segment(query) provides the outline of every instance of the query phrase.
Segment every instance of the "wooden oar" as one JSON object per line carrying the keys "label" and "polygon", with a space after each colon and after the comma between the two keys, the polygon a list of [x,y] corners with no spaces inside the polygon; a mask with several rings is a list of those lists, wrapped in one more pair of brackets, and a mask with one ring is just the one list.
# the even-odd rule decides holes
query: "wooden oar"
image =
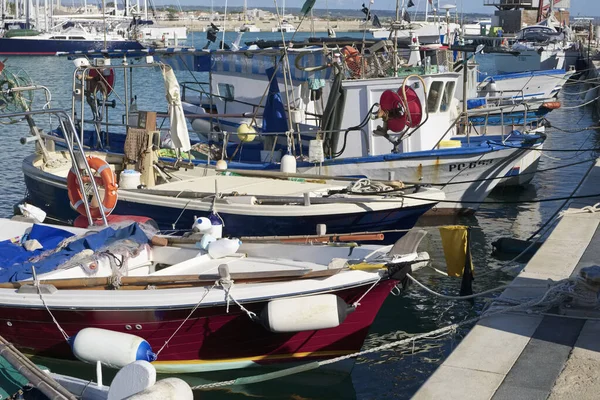
{"label": "wooden oar", "polygon": [[[173,275],[157,276],[121,277],[120,284],[120,289],[144,289],[151,285],[163,288],[174,287],[206,286],[213,285],[220,277],[216,275],[208,275]],[[303,279],[320,278],[335,275],[341,268],[316,271],[305,269],[301,270],[279,271],[269,272],[265,271],[242,273],[231,273],[231,278],[237,283],[261,283]],[[95,289],[101,290],[112,287],[113,277],[97,277],[95,278],[81,278],[40,280],[40,284],[48,284],[60,289],[76,290]],[[17,289],[25,285],[33,285],[32,281],[10,282],[0,283],[0,288]]]}
{"label": "wooden oar", "polygon": [[[372,241],[380,241],[384,240],[384,234],[380,232],[376,233],[339,234],[323,235],[305,235],[285,236],[241,237],[240,241],[250,243],[326,243]],[[203,234],[194,234],[186,237],[162,237],[167,239],[169,245],[175,246],[185,244],[195,244],[201,240]]]}

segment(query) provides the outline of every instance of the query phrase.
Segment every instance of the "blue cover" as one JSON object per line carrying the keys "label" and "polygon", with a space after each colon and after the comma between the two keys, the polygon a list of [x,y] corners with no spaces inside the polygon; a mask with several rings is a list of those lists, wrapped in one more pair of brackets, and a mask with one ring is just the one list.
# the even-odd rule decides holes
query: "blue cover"
{"label": "blue cover", "polygon": [[[117,229],[109,227],[71,242],[64,249],[44,257],[42,253],[53,249],[66,238],[73,236],[72,233],[56,228],[40,225],[33,225],[31,232],[25,240],[37,239],[44,249],[32,251],[25,250],[20,244],[16,244],[9,240],[0,242],[0,282],[17,281],[32,278],[32,266],[36,267],[36,272],[40,274],[52,271],[78,253],[87,249],[95,251],[118,241],[126,239],[141,244],[148,243],[148,238],[138,224],[134,223],[128,226]],[[37,256],[43,256],[38,261]]]}
{"label": "blue cover", "polygon": [[475,99],[471,99],[467,100],[467,109],[470,109],[482,107],[486,105],[486,99],[484,98],[473,98]]}
{"label": "blue cover", "polygon": [[270,85],[268,95],[263,114],[262,132],[268,132],[281,133],[286,132],[288,128],[284,104],[283,104],[277,80],[273,75],[275,72],[274,68],[270,68],[266,71],[269,78],[273,77]]}

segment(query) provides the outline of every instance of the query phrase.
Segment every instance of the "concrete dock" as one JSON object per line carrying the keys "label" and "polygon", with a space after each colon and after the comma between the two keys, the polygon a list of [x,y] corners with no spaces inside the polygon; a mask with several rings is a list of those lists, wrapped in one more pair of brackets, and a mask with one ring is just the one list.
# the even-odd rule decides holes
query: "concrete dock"
{"label": "concrete dock", "polygon": [[[574,399],[583,400],[600,398],[600,311],[596,318],[587,318],[571,315],[528,314],[524,312],[511,312],[483,319],[475,326],[443,363],[415,394],[414,399],[506,400],[533,399]],[[581,268],[600,264],[600,212],[581,211],[583,207],[592,206],[600,201],[600,196],[573,200],[569,206],[569,212],[565,214],[533,258],[500,297],[519,300],[537,298],[543,295],[548,289],[548,279],[556,281],[578,275]],[[576,195],[591,195],[600,193],[600,161],[596,161]]]}

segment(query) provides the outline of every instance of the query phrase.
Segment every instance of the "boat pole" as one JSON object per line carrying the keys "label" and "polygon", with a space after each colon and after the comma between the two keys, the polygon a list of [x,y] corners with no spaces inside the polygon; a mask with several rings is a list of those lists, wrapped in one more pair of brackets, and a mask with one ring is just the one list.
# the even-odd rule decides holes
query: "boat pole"
{"label": "boat pole", "polygon": [[0,355],[33,385],[37,389],[50,399],[55,400],[76,400],[77,398],[57,382],[48,374],[42,371],[25,356],[20,352],[7,340],[0,336]]}
{"label": "boat pole", "polygon": [[470,145],[470,136],[467,128],[468,124],[467,103],[467,96],[468,64],[468,54],[466,50],[463,53],[464,60],[463,61],[463,76],[462,87],[463,93],[462,106],[462,110],[464,125],[464,132],[467,138],[467,144]]}

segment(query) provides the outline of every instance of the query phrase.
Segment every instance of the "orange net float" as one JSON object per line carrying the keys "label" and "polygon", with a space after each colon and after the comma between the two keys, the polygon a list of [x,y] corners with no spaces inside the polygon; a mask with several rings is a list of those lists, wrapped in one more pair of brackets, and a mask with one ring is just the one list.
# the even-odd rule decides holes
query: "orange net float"
{"label": "orange net float", "polygon": [[548,101],[550,102],[546,102],[542,103],[541,107],[552,110],[557,109],[561,107],[561,105],[560,101]]}
{"label": "orange net float", "polygon": [[[89,166],[94,172],[94,177],[82,176],[83,183],[90,183],[93,178],[98,187],[104,188],[104,195],[100,206],[89,206],[91,219],[99,219],[103,217],[100,208],[102,205],[105,215],[109,215],[115,208],[117,201],[117,189],[116,176],[106,161],[96,157],[88,156],[86,159]],[[84,217],[86,213],[82,190],[78,182],[77,175],[70,169],[67,178],[67,183],[68,195],[71,207]]]}
{"label": "orange net float", "polygon": [[344,56],[344,60],[346,65],[351,72],[352,78],[360,78],[363,72],[361,69],[362,58],[358,50],[351,46],[344,46],[341,50],[342,55]]}
{"label": "orange net float", "polygon": [[388,90],[384,91],[380,98],[380,109],[383,113],[384,118],[387,122],[388,129],[394,132],[402,132],[407,126],[411,128],[417,127],[422,122],[423,112],[421,102],[415,90],[410,87],[405,87],[404,90],[406,94],[406,101],[404,98],[403,88],[401,87],[398,91]]}

